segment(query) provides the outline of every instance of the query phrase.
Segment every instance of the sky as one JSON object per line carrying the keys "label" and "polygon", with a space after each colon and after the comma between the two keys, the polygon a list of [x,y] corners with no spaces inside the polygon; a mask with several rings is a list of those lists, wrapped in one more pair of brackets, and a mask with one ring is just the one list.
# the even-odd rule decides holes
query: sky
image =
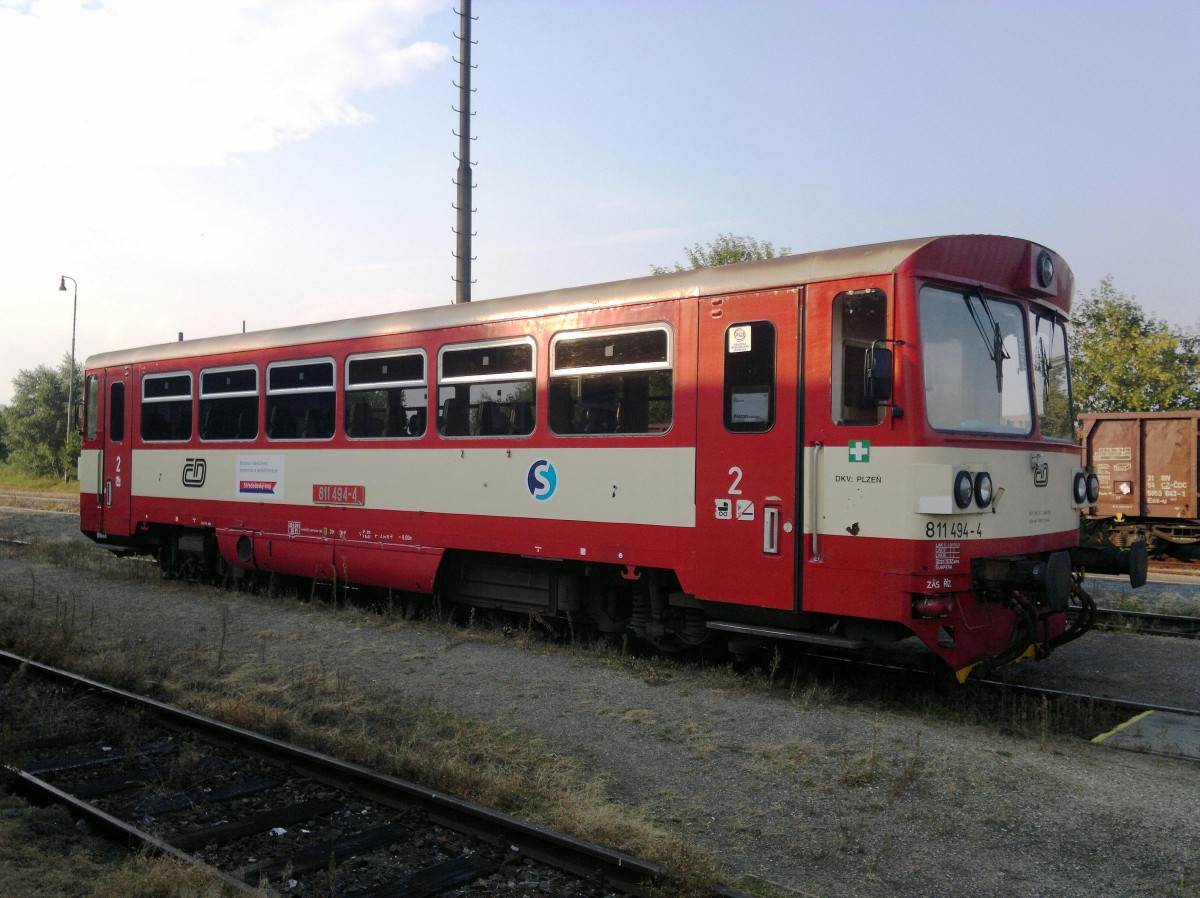
{"label": "sky", "polygon": [[[1075,272],[1079,297],[1108,276],[1150,314],[1181,328],[1200,325],[1195,285],[1200,243],[1200,5],[1192,0],[910,0],[473,0],[474,299],[637,277],[685,259],[683,248],[733,232],[801,252],[937,234],[996,233],[1030,239],[1060,252]],[[17,371],[59,362],[71,349],[73,285],[58,291],[62,274],[78,283],[75,357],[141,345],[452,303],[458,13],[450,2],[428,0],[0,0],[0,404],[8,403]]]}

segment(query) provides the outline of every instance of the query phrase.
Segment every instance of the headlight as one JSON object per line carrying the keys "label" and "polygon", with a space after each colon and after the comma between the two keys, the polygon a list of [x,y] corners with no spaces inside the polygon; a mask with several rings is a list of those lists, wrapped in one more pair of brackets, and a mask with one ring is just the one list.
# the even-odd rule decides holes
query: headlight
{"label": "headlight", "polygon": [[967,509],[971,504],[973,497],[973,483],[971,475],[967,470],[961,470],[956,474],[953,491],[955,502],[959,509]]}
{"label": "headlight", "polygon": [[986,509],[990,504],[993,498],[993,485],[989,472],[980,472],[975,475],[974,484],[975,501],[979,508]]}
{"label": "headlight", "polygon": [[1053,258],[1049,252],[1042,250],[1037,260],[1037,280],[1040,287],[1049,288],[1053,281],[1055,272]]}
{"label": "headlight", "polygon": [[1092,473],[1087,476],[1086,487],[1087,497],[1089,504],[1096,504],[1098,500],[1100,492],[1100,486],[1098,476]]}
{"label": "headlight", "polygon": [[1078,505],[1084,504],[1087,499],[1087,479],[1084,473],[1078,471],[1074,476],[1072,488],[1074,503]]}

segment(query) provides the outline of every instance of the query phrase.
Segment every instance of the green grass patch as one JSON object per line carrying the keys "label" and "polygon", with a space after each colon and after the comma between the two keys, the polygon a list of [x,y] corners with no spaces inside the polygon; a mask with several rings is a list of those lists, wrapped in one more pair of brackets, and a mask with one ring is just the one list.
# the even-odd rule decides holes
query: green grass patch
{"label": "green grass patch", "polygon": [[32,475],[14,467],[8,461],[0,462],[0,489],[21,490],[36,490],[67,494],[74,494],[79,492],[79,483],[73,475],[66,481],[57,477]]}

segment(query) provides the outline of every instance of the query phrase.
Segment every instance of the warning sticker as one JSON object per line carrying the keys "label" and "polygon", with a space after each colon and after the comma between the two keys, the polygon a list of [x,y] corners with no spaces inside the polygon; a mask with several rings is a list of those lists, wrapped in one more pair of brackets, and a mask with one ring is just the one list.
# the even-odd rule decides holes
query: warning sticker
{"label": "warning sticker", "polygon": [[937,542],[935,546],[935,570],[952,570],[960,564],[960,556],[961,544],[956,542]]}

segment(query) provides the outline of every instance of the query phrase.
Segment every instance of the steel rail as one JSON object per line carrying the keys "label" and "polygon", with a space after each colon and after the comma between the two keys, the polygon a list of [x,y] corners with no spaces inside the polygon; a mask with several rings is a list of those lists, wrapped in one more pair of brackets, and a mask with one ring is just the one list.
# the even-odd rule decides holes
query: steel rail
{"label": "steel rail", "polygon": [[1055,689],[1050,687],[1035,686],[988,678],[971,679],[975,683],[1025,693],[1108,705],[1126,710],[1153,711],[1200,717],[1200,710],[1127,699],[1121,699]]}
{"label": "steel rail", "polygon": [[1187,638],[1200,638],[1200,617],[1107,608],[1097,608],[1095,613],[1099,624],[1109,629],[1119,629],[1121,621],[1126,621],[1137,626],[1125,628],[1133,632],[1148,635],[1160,635]]}
{"label": "steel rail", "polygon": [[[664,866],[561,833],[431,788],[425,787],[311,750],[196,714],[166,703],[0,650],[0,663],[21,667],[44,679],[92,690],[110,699],[150,711],[164,721],[221,744],[237,747],[289,766],[325,783],[354,791],[388,806],[421,810],[437,823],[495,844],[503,844],[528,857],[585,878],[600,879],[630,893],[643,894],[673,882],[674,876]],[[749,898],[748,894],[722,884],[714,884],[707,893],[715,898]]]}
{"label": "steel rail", "polygon": [[226,874],[149,833],[107,813],[86,801],[81,800],[34,775],[4,763],[3,768],[15,778],[14,789],[35,800],[65,805],[77,816],[83,818],[93,829],[102,833],[111,840],[131,847],[176,858],[202,870],[205,874],[227,886],[247,895],[263,895],[261,890]]}

